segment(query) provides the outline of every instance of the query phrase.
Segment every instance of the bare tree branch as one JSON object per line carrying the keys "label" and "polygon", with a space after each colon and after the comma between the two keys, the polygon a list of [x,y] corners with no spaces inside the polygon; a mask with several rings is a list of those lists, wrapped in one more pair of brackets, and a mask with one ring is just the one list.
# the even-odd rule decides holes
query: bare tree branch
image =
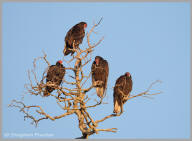
{"label": "bare tree branch", "polygon": [[[110,118],[119,116],[122,114],[116,115],[118,114],[110,114],[99,120],[95,120],[96,117],[93,118],[91,114],[86,110],[89,108],[93,108],[105,103],[103,103],[103,98],[95,102],[88,106],[88,101],[93,100],[88,93],[88,92],[97,85],[93,84],[91,86],[85,87],[84,86],[91,77],[91,71],[87,76],[84,70],[84,66],[85,66],[92,61],[92,53],[93,49],[97,47],[104,39],[103,36],[98,42],[91,44],[90,41],[90,36],[95,33],[94,29],[99,26],[103,18],[101,18],[99,22],[93,25],[89,32],[87,32],[87,43],[88,47],[84,49],[77,48],[72,50],[75,51],[75,55],[73,55],[71,59],[67,61],[63,57],[64,63],[65,61],[67,67],[65,67],[67,74],[72,81],[67,80],[63,79],[61,87],[49,82],[45,82],[46,78],[46,74],[48,69],[50,65],[49,61],[47,59],[47,55],[44,51],[42,57],[35,58],[33,62],[33,68],[28,71],[28,78],[29,82],[25,85],[26,93],[34,96],[40,96],[40,98],[44,98],[43,94],[47,86],[56,89],[48,96],[52,97],[63,112],[62,114],[58,115],[51,115],[39,105],[25,105],[23,101],[12,100],[11,104],[7,106],[12,107],[18,108],[20,112],[24,113],[24,120],[28,119],[32,120],[32,124],[38,125],[40,121],[50,119],[48,120],[54,121],[58,119],[66,117],[66,116],[74,114],[78,120],[78,126],[82,134],[81,139],[86,139],[93,134],[97,134],[101,131],[108,132],[113,132],[113,133],[117,132],[117,128],[102,129],[98,129],[98,124]],[[155,81],[149,86],[147,90],[141,93],[127,97],[127,100],[137,97],[141,96],[146,97],[150,97],[157,94],[159,94],[162,92],[150,93],[150,92],[154,84],[161,82],[159,81]],[[40,79],[37,71],[37,62],[42,60],[48,65]]]}

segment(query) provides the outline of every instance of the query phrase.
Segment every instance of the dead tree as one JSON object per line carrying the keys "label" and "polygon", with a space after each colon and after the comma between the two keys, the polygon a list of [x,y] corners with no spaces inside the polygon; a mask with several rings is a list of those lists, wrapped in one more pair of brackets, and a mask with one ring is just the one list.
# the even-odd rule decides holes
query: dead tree
{"label": "dead tree", "polygon": [[[79,138],[86,139],[93,134],[97,134],[101,131],[112,132],[116,132],[118,128],[102,129],[98,129],[98,124],[112,117],[121,116],[116,114],[110,114],[98,120],[94,120],[90,113],[86,110],[103,104],[103,99],[97,101],[91,105],[86,104],[91,100],[89,95],[89,91],[95,86],[91,85],[90,87],[86,88],[84,87],[89,78],[90,80],[91,72],[86,75],[84,72],[84,68],[87,64],[91,62],[92,58],[92,51],[101,43],[104,38],[102,38],[95,44],[90,44],[90,36],[94,31],[95,27],[97,27],[101,22],[93,25],[90,31],[86,34],[88,47],[84,50],[79,48],[73,50],[77,53],[72,57],[72,59],[68,61],[64,60],[67,64],[66,71],[69,71],[73,74],[68,76],[74,81],[70,82],[64,79],[62,83],[69,86],[73,86],[73,88],[64,86],[63,85],[59,86],[55,86],[54,84],[45,84],[45,78],[46,70],[43,74],[42,78],[38,79],[36,69],[36,62],[43,59],[49,68],[50,64],[47,58],[47,56],[44,52],[44,56],[34,59],[33,69],[28,72],[29,83],[25,85],[28,94],[39,96],[44,99],[43,94],[46,86],[51,86],[55,88],[56,94],[52,93],[50,94],[56,101],[59,107],[63,110],[63,114],[54,116],[47,114],[45,110],[39,105],[26,105],[23,101],[19,101],[14,99],[8,107],[14,107],[19,109],[24,115],[24,119],[31,119],[33,124],[37,126],[40,121],[44,120],[49,119],[53,121],[64,117],[70,115],[75,114],[78,120],[78,126],[83,135]],[[156,83],[161,81],[154,81],[147,90],[141,93],[134,95],[130,95],[127,100],[141,96],[146,97],[162,93],[160,92],[154,93],[150,93],[151,87]],[[33,109],[39,117],[35,117],[30,111]],[[73,64],[73,67],[70,66]]]}

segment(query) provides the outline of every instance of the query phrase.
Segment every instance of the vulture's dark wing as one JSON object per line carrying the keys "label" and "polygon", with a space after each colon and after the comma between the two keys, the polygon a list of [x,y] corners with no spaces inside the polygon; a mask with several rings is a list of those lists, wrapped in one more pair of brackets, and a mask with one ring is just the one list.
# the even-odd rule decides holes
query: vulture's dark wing
{"label": "vulture's dark wing", "polygon": [[74,26],[68,31],[66,36],[65,39],[66,44],[69,44],[67,45],[72,47],[73,43],[74,39],[75,40],[75,44],[77,45],[81,44],[85,35],[84,27],[78,24]]}
{"label": "vulture's dark wing", "polygon": [[67,33],[65,37],[65,42],[67,47],[71,47],[72,48],[73,39],[72,36],[72,29],[70,29]]}
{"label": "vulture's dark wing", "polygon": [[103,72],[102,76],[102,80],[104,83],[103,87],[104,85],[104,89],[106,89],[107,85],[108,77],[109,71],[108,62],[105,60],[103,60],[102,64]]}
{"label": "vulture's dark wing", "polygon": [[132,89],[132,81],[131,77],[127,77],[126,75],[124,75],[120,76],[116,81],[116,84],[115,84],[113,96],[114,98],[114,113],[119,113],[121,111],[122,114],[123,110],[123,105],[127,100]]}
{"label": "vulture's dark wing", "polygon": [[114,95],[119,96],[121,97],[122,95],[123,94],[119,91],[122,91],[124,94],[124,91],[126,83],[126,78],[123,74],[123,76],[120,76],[116,81],[116,83],[114,89]]}
{"label": "vulture's dark wing", "polygon": [[124,75],[120,77],[119,77],[116,82],[114,89],[114,97],[116,96],[120,98],[123,102],[123,103],[127,101],[123,98],[128,97],[132,89],[132,81],[131,77],[127,77]]}
{"label": "vulture's dark wing", "polygon": [[123,82],[124,78],[124,76],[120,76],[116,81],[114,89],[113,97],[114,107],[114,111],[112,112],[117,113],[119,113],[123,104],[122,99],[123,98],[121,93],[119,92],[122,91]]}
{"label": "vulture's dark wing", "polygon": [[67,33],[65,37],[65,41],[64,54],[65,56],[71,53],[71,55],[75,52],[71,49],[76,48],[80,47],[79,46],[79,44],[81,44],[85,35],[84,26],[85,23],[81,22],[82,23],[77,24],[70,29]]}
{"label": "vulture's dark wing", "polygon": [[96,81],[101,81],[105,82],[106,79],[105,76],[107,73],[104,69],[104,64],[99,65],[97,66],[94,62],[92,65],[91,71],[92,69],[92,82],[94,83]]}
{"label": "vulture's dark wing", "polygon": [[50,66],[50,67],[47,73],[47,78],[46,76],[47,79],[46,80],[47,82],[50,81],[57,85],[60,85],[64,76],[65,72],[65,68],[64,67],[60,67],[55,65],[54,65]]}
{"label": "vulture's dark wing", "polygon": [[94,85],[96,81],[101,82],[100,84],[96,86],[97,95],[100,97],[101,97],[105,96],[102,94],[104,94],[107,87],[107,83],[109,70],[108,63],[106,60],[101,59],[99,65],[96,65],[95,60],[93,63],[91,68],[92,72],[92,84]]}
{"label": "vulture's dark wing", "polygon": [[131,77],[128,77],[126,80],[126,86],[124,87],[124,91],[127,95],[128,94],[132,91],[132,87],[133,83]]}
{"label": "vulture's dark wing", "polygon": [[[53,65],[51,66],[50,66],[47,72],[46,80],[46,84],[47,82],[51,82],[56,85],[59,86],[61,83],[65,73],[65,68],[60,66]],[[46,86],[44,93],[44,96],[48,96],[55,88],[50,86]]]}
{"label": "vulture's dark wing", "polygon": [[76,44],[81,44],[85,35],[84,26],[83,26],[77,25],[79,26],[75,26],[72,30],[72,33],[73,41],[74,39]]}
{"label": "vulture's dark wing", "polygon": [[121,76],[116,80],[116,82],[115,86],[119,86],[122,87],[123,85],[124,83],[125,85],[126,77],[124,76],[125,75]]}

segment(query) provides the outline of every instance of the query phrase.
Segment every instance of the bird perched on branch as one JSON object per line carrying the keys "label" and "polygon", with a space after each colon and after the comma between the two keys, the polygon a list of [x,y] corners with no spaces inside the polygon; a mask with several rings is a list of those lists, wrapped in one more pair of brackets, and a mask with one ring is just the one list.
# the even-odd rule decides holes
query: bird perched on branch
{"label": "bird perched on branch", "polygon": [[[55,86],[59,86],[61,83],[65,74],[65,67],[63,65],[61,60],[60,60],[56,62],[56,65],[51,65],[48,69],[48,71],[46,77],[46,84],[54,84]],[[49,96],[52,91],[56,89],[55,88],[54,86],[46,86],[44,93],[44,96]]]}
{"label": "bird perched on branch", "polygon": [[85,22],[81,22],[77,24],[70,29],[67,33],[65,37],[65,43],[64,50],[63,52],[65,56],[71,53],[71,55],[73,55],[75,51],[72,49],[76,49],[79,48],[79,44],[81,44],[85,35],[85,28],[87,27],[87,23]]}
{"label": "bird perched on branch", "polygon": [[132,78],[130,73],[128,72],[125,73],[125,74],[121,76],[116,80],[116,84],[115,84],[113,96],[114,100],[114,110],[113,112],[117,114],[121,112],[122,114],[123,112],[123,103],[124,105],[130,95],[130,93],[132,90]]}
{"label": "bird perched on branch", "polygon": [[101,57],[100,56],[96,56],[91,68],[92,74],[92,83],[96,88],[97,95],[101,98],[104,96],[105,91],[107,87],[108,75],[109,71],[108,62]]}

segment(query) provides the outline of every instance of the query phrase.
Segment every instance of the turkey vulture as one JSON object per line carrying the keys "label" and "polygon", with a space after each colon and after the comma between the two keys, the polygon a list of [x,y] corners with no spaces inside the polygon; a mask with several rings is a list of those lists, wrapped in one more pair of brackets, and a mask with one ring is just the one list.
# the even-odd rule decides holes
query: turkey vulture
{"label": "turkey vulture", "polygon": [[[58,86],[60,85],[65,74],[65,67],[63,65],[61,60],[60,60],[56,62],[56,65],[51,65],[48,70],[46,78],[46,83],[52,84],[56,84],[54,85]],[[49,96],[50,94],[48,93],[51,93],[55,88],[50,86],[46,86],[44,93],[44,96]]]}
{"label": "turkey vulture", "polygon": [[65,37],[65,44],[64,51],[63,51],[65,56],[71,53],[71,55],[73,55],[75,51],[73,51],[74,48],[78,48],[79,46],[79,44],[81,44],[85,35],[85,28],[87,27],[87,23],[85,22],[81,22],[77,24],[70,29],[67,33]]}
{"label": "turkey vulture", "polygon": [[108,75],[109,71],[108,62],[101,57],[100,56],[96,56],[91,68],[92,74],[92,84],[95,85],[97,94],[100,98],[102,98],[107,86]]}
{"label": "turkey vulture", "polygon": [[121,76],[116,80],[116,84],[115,84],[113,96],[114,100],[114,110],[113,112],[117,114],[118,113],[120,112],[120,109],[122,114],[123,112],[123,105],[127,100],[127,99],[130,95],[130,93],[132,89],[132,81],[131,74],[128,72],[125,73],[125,74]]}

